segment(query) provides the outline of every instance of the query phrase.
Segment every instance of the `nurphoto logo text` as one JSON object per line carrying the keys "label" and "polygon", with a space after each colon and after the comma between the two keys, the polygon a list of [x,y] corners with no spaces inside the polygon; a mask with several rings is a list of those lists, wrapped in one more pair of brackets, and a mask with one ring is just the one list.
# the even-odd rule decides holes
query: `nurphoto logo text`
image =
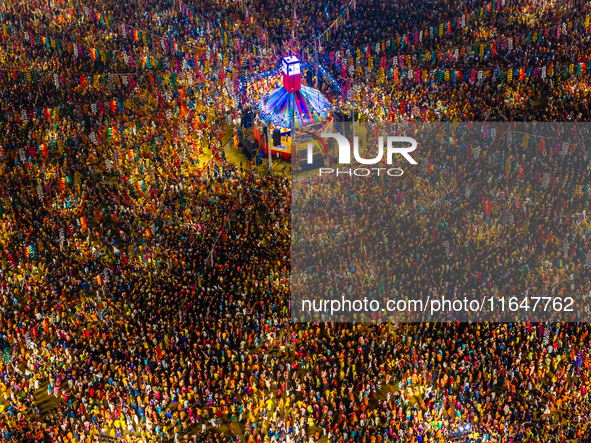
{"label": "nurphoto logo text", "polygon": [[[387,164],[391,166],[393,154],[400,154],[411,164],[416,165],[417,163],[410,155],[417,147],[417,143],[415,139],[409,137],[391,136],[386,137],[386,148]],[[334,138],[338,144],[338,164],[351,164],[351,148],[349,140],[343,135],[338,133],[322,133],[320,137],[327,138]],[[353,153],[355,161],[363,165],[371,165],[379,163],[383,159],[384,153],[384,137],[379,137],[378,142],[378,152],[375,158],[368,159],[362,158],[359,149],[359,141],[357,135],[353,139]],[[337,176],[342,174],[360,176],[367,176],[371,174],[371,171],[377,171],[377,175],[380,175],[380,171],[385,171],[388,176],[401,176],[405,172],[399,168],[386,169],[386,168],[361,168],[352,170],[336,170]],[[309,142],[307,152],[307,160],[308,164],[313,164],[313,157],[312,144]],[[320,168],[319,175],[327,174],[331,174],[336,171],[331,168]],[[411,146],[400,146],[400,144],[408,144]]]}

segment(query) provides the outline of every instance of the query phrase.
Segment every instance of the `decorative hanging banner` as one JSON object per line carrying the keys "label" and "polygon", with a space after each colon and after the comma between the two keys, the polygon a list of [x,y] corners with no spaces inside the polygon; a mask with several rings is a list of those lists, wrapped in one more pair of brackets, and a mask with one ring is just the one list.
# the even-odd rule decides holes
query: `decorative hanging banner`
{"label": "decorative hanging banner", "polygon": [[[28,121],[34,118],[43,118],[49,122],[58,120],[61,114],[68,115],[72,115],[76,112],[80,112],[86,115],[93,114],[98,114],[123,115],[127,112],[129,113],[140,108],[141,103],[139,99],[136,97],[132,99],[115,98],[107,102],[79,103],[75,105],[64,105],[52,108],[16,109],[9,103],[4,106],[4,110],[0,112],[0,122],[5,122],[10,118],[19,121]],[[183,117],[183,114],[190,116],[192,112],[197,109],[198,102],[195,100],[188,100],[185,96],[182,88],[171,93],[175,98],[177,105],[168,109],[171,113],[171,117]],[[159,74],[159,84],[172,85],[176,83],[177,76],[173,73],[163,75]],[[162,106],[166,105],[162,102]]]}
{"label": "decorative hanging banner", "polygon": [[119,86],[121,85],[128,86],[132,89],[137,85],[137,75],[134,73],[110,73],[89,75],[79,74],[66,74],[62,72],[40,71],[27,71],[15,70],[7,68],[0,68],[0,81],[14,81],[23,84],[33,84],[48,83],[53,84],[56,88],[61,87],[83,87],[108,88],[111,82]]}
{"label": "decorative hanging banner", "polygon": [[328,34],[330,30],[334,26],[345,16],[348,21],[349,17],[349,9],[352,5],[355,10],[355,4],[354,0],[350,0],[348,4],[344,8],[336,19],[329,25],[327,29],[309,43],[303,47],[300,53],[314,46],[315,47],[317,42],[322,41],[323,37],[328,41]]}
{"label": "decorative hanging banner", "polygon": [[[24,32],[13,25],[4,24],[5,38],[10,37],[18,43],[30,42],[31,46],[42,45],[49,51],[56,51],[60,53],[65,50],[71,54],[77,59],[88,55],[95,61],[106,64],[115,61],[125,64],[133,68],[137,68],[136,61],[140,61],[140,69],[176,69],[166,62],[166,57],[147,55],[147,48],[162,50],[166,49],[167,54],[172,55],[179,59],[190,61],[191,66],[196,66],[208,49],[202,46],[211,44],[211,40],[202,38],[200,42],[192,41],[185,42],[188,46],[181,45],[167,37],[163,37],[137,29],[127,24],[117,22],[109,18],[104,14],[97,13],[86,7],[79,8],[88,19],[97,21],[105,28],[144,44],[124,51],[105,51],[94,48],[82,46],[66,41],[57,40],[50,37],[36,35],[33,28]],[[215,53],[221,56],[225,54],[231,54],[233,58],[238,58],[240,64],[245,55],[235,50],[229,52],[216,48]],[[232,45],[234,49],[238,46],[246,52],[249,43],[240,37],[232,39]],[[277,57],[270,55],[269,57],[277,59]],[[170,54],[173,48],[175,53]],[[240,45],[236,44],[240,40]],[[179,66],[177,62],[177,71]]]}
{"label": "decorative hanging banner", "polygon": [[[444,51],[420,51],[417,56],[415,52],[411,53],[417,58],[418,66],[429,65],[435,65],[441,62],[451,63],[468,54],[476,58],[483,58],[486,54],[509,53],[512,49],[514,42],[524,42],[525,46],[551,41],[556,38],[555,34],[552,30],[563,26],[560,24],[555,28],[541,28],[527,33],[519,34],[509,38],[500,38],[476,45],[468,45],[447,49]],[[569,23],[569,33],[573,38],[579,36],[582,38],[586,35],[585,31],[586,29],[582,23],[574,22],[576,23]],[[385,58],[386,62],[384,67],[394,67],[395,58],[406,57],[409,65],[411,54],[397,54]],[[367,45],[361,49],[361,54],[365,56],[367,61],[370,55],[371,45]],[[550,29],[549,36],[544,36],[544,31]]]}
{"label": "decorative hanging banner", "polygon": [[[397,39],[390,38],[382,41],[365,44],[365,47],[379,47],[383,45],[387,47],[392,51],[403,48],[410,41],[414,41],[414,46],[420,46],[424,36],[425,39],[441,36],[439,30],[442,30],[441,35],[443,35],[443,30],[447,30],[446,35],[450,33],[451,28],[463,29],[466,25],[465,22],[467,16],[469,22],[475,18],[470,19],[470,17],[475,17],[474,12],[470,14],[461,16],[449,22],[442,23],[435,27],[436,32],[433,34],[433,28],[423,30],[424,31],[407,34]],[[550,33],[557,35],[563,34],[574,25],[579,27],[579,29],[589,29],[589,16],[581,17],[575,22],[562,23],[563,19],[560,15],[556,15],[550,22],[544,22],[545,26],[541,28],[523,35],[525,39],[529,34],[528,43],[535,43],[540,41],[541,35],[543,32],[545,37],[548,37],[549,23],[562,22],[557,25],[550,27]],[[481,8],[476,14],[476,16],[481,15],[483,10],[490,10],[490,2],[485,8]],[[498,3],[499,10],[503,6]],[[419,45],[417,45],[417,33],[418,35],[418,41]],[[493,5],[499,2],[492,2]],[[557,27],[561,27],[560,31]],[[509,48],[512,47],[511,42]]]}

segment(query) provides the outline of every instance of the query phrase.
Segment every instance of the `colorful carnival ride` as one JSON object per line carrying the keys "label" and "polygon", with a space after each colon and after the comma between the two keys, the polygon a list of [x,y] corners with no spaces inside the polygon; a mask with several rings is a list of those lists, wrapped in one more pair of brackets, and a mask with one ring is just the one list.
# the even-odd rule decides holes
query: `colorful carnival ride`
{"label": "colorful carnival ride", "polygon": [[[292,142],[294,129],[301,129],[300,133],[313,132],[305,129],[330,120],[330,114],[333,106],[321,92],[313,88],[302,85],[301,75],[302,67],[297,57],[289,56],[282,59],[281,67],[282,85],[264,95],[258,100],[257,107],[259,120],[265,124],[268,132],[267,139],[272,140],[270,135],[275,130],[279,130],[281,135],[281,142],[271,148],[271,155],[279,154],[285,159],[290,158],[292,153]],[[265,144],[262,148],[265,155],[269,152]],[[320,148],[323,144],[315,140],[315,144]]]}

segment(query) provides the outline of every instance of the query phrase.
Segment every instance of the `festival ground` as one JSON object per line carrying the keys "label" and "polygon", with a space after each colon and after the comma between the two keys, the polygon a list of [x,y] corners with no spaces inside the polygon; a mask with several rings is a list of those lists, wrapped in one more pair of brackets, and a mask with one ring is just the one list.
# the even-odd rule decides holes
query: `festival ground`
{"label": "festival ground", "polygon": [[[56,408],[63,400],[47,394],[47,383],[43,383],[38,390],[34,392],[35,401],[42,413],[47,413]],[[408,406],[423,413],[427,412],[423,398],[429,385],[419,384],[413,384],[409,381],[408,385],[403,388],[413,392],[408,396],[409,401]],[[231,422],[226,418],[221,421],[221,426],[216,428],[208,426],[206,430],[229,436],[239,437],[241,442],[247,441],[243,434],[244,423]],[[375,408],[378,400],[385,401],[388,397],[388,393],[398,392],[401,387],[397,384],[384,384],[376,393],[374,398],[369,399],[369,406]],[[568,417],[564,416],[564,411],[557,408],[550,413],[554,422],[553,427],[569,425]],[[117,421],[113,421],[113,425],[105,427],[102,432],[95,434],[101,436],[102,440],[112,439],[115,431],[119,429],[124,430],[126,426],[120,426]],[[308,432],[313,436],[316,443],[326,443],[330,441],[324,436],[323,427],[310,426]],[[191,426],[187,421],[187,426],[183,433],[184,437],[188,438],[193,435],[199,435],[201,431],[201,425]],[[470,432],[463,433],[478,441],[483,435],[483,431],[478,428],[478,424],[474,421],[474,426]],[[298,376],[303,379],[304,375],[310,371],[311,367],[302,367],[298,369]],[[447,412],[447,417],[454,418],[458,412],[452,407]],[[289,398],[292,402],[302,399],[301,395],[296,395],[295,400],[292,393],[292,397],[283,396],[284,401]],[[537,422],[542,422],[542,418],[538,414],[531,423],[525,424],[530,426]],[[284,409],[286,416],[290,415],[291,408],[296,407],[293,403]],[[6,399],[0,396],[0,405],[8,406]],[[130,434],[125,431],[123,433],[126,437],[141,436],[135,433]],[[259,387],[261,392],[269,393],[261,382]],[[267,408],[266,402],[262,402],[261,410]],[[269,354],[279,356],[279,352],[273,352]],[[499,388],[497,392],[501,393],[505,389]],[[158,437],[154,438],[154,442],[159,441]],[[258,352],[254,347],[251,352]],[[276,399],[272,404],[276,406]],[[587,422],[585,429],[589,426]],[[574,442],[579,440],[571,440]]]}
{"label": "festival ground", "polygon": [[[0,443],[185,443],[462,443],[465,431],[476,431],[472,443],[591,443],[591,323],[584,321],[591,305],[591,8],[589,1],[499,0],[236,0],[0,0]],[[289,128],[349,118],[353,109],[364,120],[406,127],[435,123],[452,130],[450,138],[417,150],[418,165],[395,180],[378,184],[343,175],[344,186],[324,188],[316,171],[309,171],[291,188],[291,163],[281,160],[255,165],[234,148],[230,121]],[[444,321],[356,324],[340,321],[294,321],[293,294],[302,289],[329,297],[376,295],[393,299],[508,297],[576,300],[576,308],[544,321],[524,308],[513,322],[485,322],[481,314],[446,312]],[[535,122],[530,134],[515,130],[517,122]],[[474,124],[478,137],[464,137]],[[383,231],[384,221],[392,221],[395,229]],[[327,159],[316,152],[314,166]]]}

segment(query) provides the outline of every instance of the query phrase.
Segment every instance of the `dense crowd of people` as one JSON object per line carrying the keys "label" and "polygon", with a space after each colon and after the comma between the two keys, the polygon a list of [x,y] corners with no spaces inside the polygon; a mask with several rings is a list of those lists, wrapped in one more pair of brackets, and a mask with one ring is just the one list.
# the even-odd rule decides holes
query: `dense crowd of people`
{"label": "dense crowd of people", "polygon": [[[319,301],[337,299],[345,293],[351,300],[367,294],[382,305],[392,296],[416,300],[496,299],[528,296],[569,298],[568,312],[557,305],[555,310],[511,309],[486,305],[485,309],[437,312],[410,312],[401,319],[418,321],[475,321],[479,320],[514,321],[549,320],[586,321],[589,315],[588,298],[591,294],[591,251],[589,243],[589,136],[584,127],[559,123],[540,127],[534,136],[532,124],[455,124],[451,126],[431,123],[399,128],[402,135],[414,134],[421,149],[414,155],[418,165],[409,165],[404,158],[396,166],[405,173],[394,180],[384,172],[394,166],[386,164],[386,158],[371,167],[383,173],[361,178],[350,173],[300,177],[293,183],[292,288],[298,304],[296,312],[308,321],[326,321],[330,313],[321,308]],[[388,125],[369,125],[361,144],[374,152],[363,157],[374,158],[378,141],[374,134],[392,133]],[[401,320],[395,311],[384,316],[365,308],[365,319]],[[304,313],[301,303],[316,297],[316,315],[309,309]],[[342,172],[369,166],[356,164],[338,166]],[[350,308],[349,320],[362,320],[361,312],[355,319]]]}
{"label": "dense crowd of people", "polygon": [[[226,116],[236,117],[245,98],[240,79],[275,68],[279,57],[289,51],[325,67],[343,89],[322,88],[338,109],[354,105],[365,121],[588,121],[588,73],[566,65],[588,62],[587,6],[579,2],[496,2],[494,13],[470,14],[488,7],[484,1],[379,2],[298,2],[296,6],[275,2],[58,0],[18,1],[0,3],[0,195],[0,440],[10,442],[178,441],[223,442],[437,442],[468,439],[507,442],[589,441],[587,425],[590,409],[589,327],[582,316],[566,318],[570,323],[539,323],[527,318],[507,324],[475,322],[475,318],[446,318],[446,322],[341,323],[292,321],[291,282],[300,290],[300,275],[291,276],[291,183],[284,175],[262,174],[249,162],[230,161]],[[426,172],[408,174],[382,197],[392,203],[374,217],[404,218],[407,230],[387,238],[394,249],[417,255],[374,279],[364,277],[378,238],[335,237],[351,243],[350,263],[342,263],[332,290],[366,283],[377,294],[382,277],[388,282],[383,291],[410,295],[432,291],[558,292],[584,300],[590,295],[588,238],[589,162],[586,135],[532,137],[529,148],[500,133],[494,142],[481,146],[434,146],[424,158]],[[326,195],[312,193],[312,178],[295,195],[297,213],[309,203],[326,205],[334,221],[316,226],[329,231],[352,228],[347,219],[370,230],[373,221],[359,210],[369,182],[349,182],[355,200],[343,207]],[[396,47],[399,38],[458,18],[461,13],[469,20],[443,34]],[[500,51],[465,51],[467,47],[525,35],[546,28],[554,30]],[[497,70],[547,65],[561,66],[554,75],[528,74],[493,78]],[[438,77],[434,69],[485,71],[474,81]],[[421,69],[420,80],[396,75],[403,65]],[[328,240],[317,265],[335,260]],[[343,18],[327,38],[318,38],[340,13]],[[386,63],[368,60],[379,42]],[[427,52],[451,51],[451,58],[427,57]],[[487,214],[486,200],[493,200],[492,216]]]}

